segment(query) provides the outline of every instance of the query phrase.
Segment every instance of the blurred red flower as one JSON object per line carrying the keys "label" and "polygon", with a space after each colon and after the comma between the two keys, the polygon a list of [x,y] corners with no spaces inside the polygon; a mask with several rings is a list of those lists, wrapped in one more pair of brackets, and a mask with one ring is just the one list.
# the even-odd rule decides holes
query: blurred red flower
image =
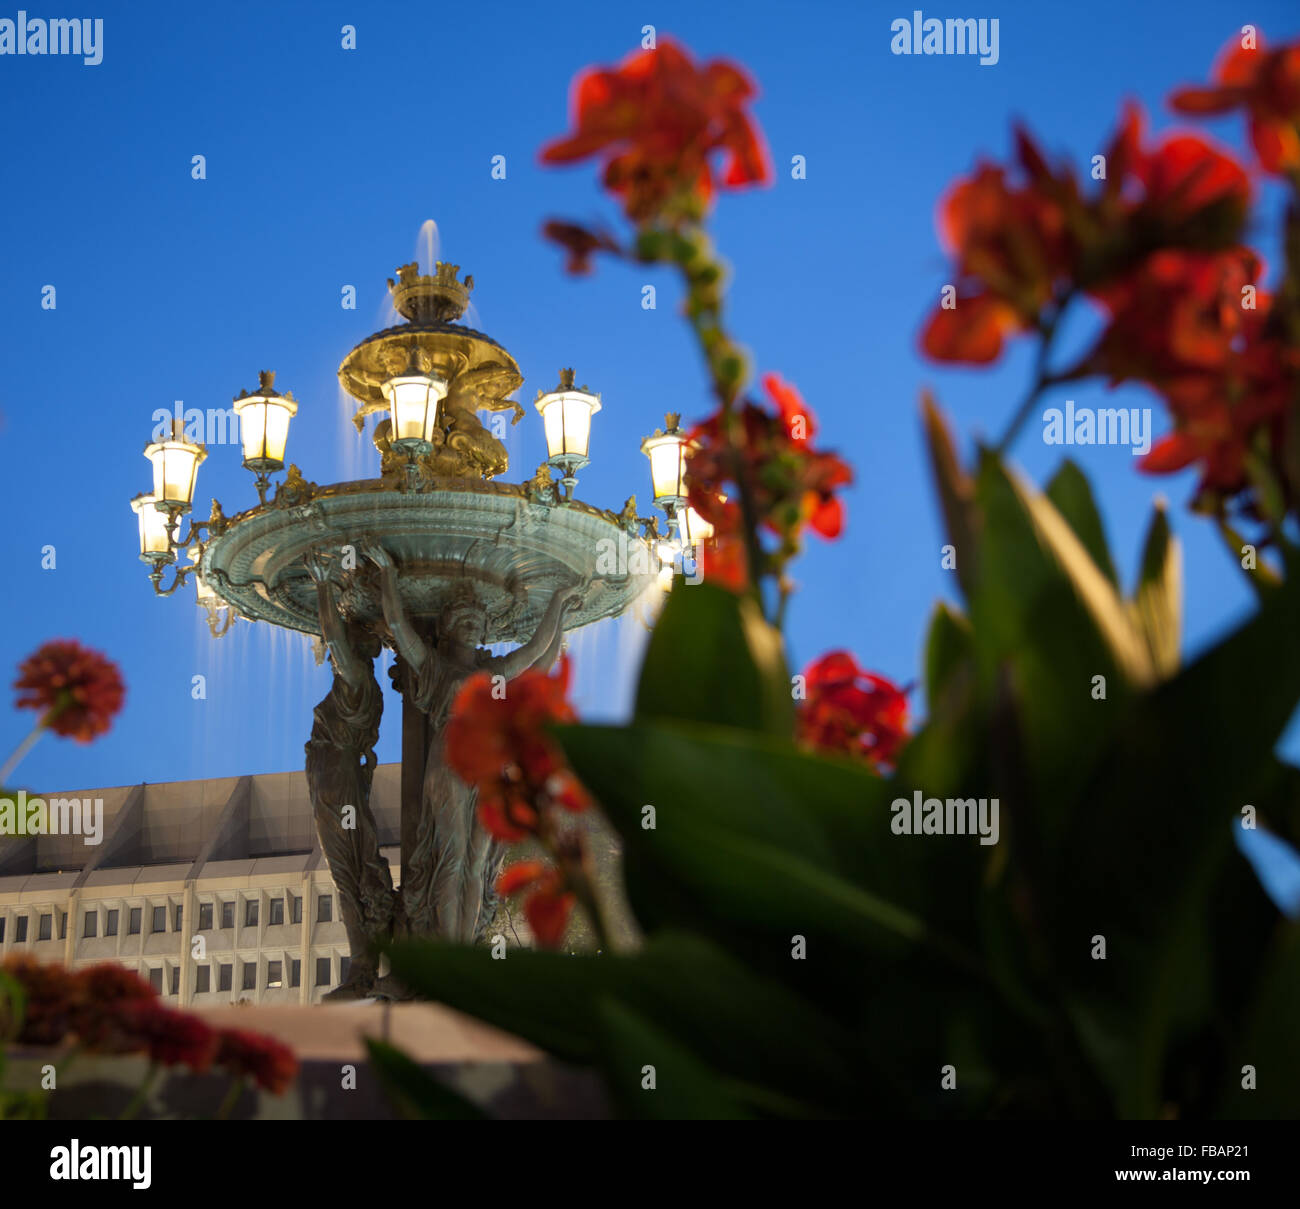
{"label": "blurred red flower", "polygon": [[1089,359],[1090,367],[1108,376],[1113,383],[1138,378],[1157,385],[1173,376],[1224,366],[1243,333],[1249,316],[1265,312],[1271,299],[1256,291],[1253,310],[1243,309],[1243,289],[1257,282],[1261,267],[1257,256],[1246,248],[1235,248],[1220,253],[1161,250],[1151,255],[1137,270],[1098,293],[1098,298],[1110,314],[1108,325]]}
{"label": "blurred red flower", "polygon": [[576,715],[567,700],[570,666],[567,656],[561,659],[555,676],[535,667],[511,680],[503,697],[495,696],[492,679],[485,675],[474,676],[463,685],[454,704],[445,739],[448,764],[464,781],[479,788],[479,819],[490,834],[511,843],[537,830],[540,810],[552,803],[573,811],[585,809],[589,800],[568,769],[561,751],[544,729],[551,723],[576,721]]}
{"label": "blurred red flower", "polygon": [[1015,180],[1004,167],[981,162],[972,176],[958,182],[941,202],[938,223],[941,241],[952,258],[952,289],[930,315],[921,333],[921,349],[934,360],[984,365],[998,359],[1009,335],[1045,328],[1054,311],[1069,294],[1080,291],[1102,296],[1152,254],[1168,247],[1208,253],[1231,247],[1239,236],[1251,197],[1249,180],[1237,161],[1196,135],[1174,132],[1147,149],[1142,146],[1143,120],[1139,107],[1128,104],[1105,155],[1106,173],[1096,194],[1084,197],[1069,164],[1051,165],[1025,130],[1016,130]]}
{"label": "blurred red flower", "polygon": [[539,944],[545,948],[557,948],[562,942],[576,897],[567,888],[560,870],[541,861],[531,860],[516,863],[503,871],[498,880],[497,890],[504,898],[528,890],[524,905],[525,917]]}
{"label": "blurred red flower", "polygon": [[596,251],[620,252],[618,244],[603,232],[591,230],[580,225],[551,219],[543,225],[543,236],[566,250],[568,256],[565,267],[567,272],[574,275],[583,275],[591,272],[591,258]]}
{"label": "blurred red flower", "polygon": [[122,1018],[128,1022],[140,1048],[146,1052],[150,1060],[161,1065],[185,1065],[197,1074],[210,1069],[217,1050],[217,1032],[198,1016],[174,1010],[155,999],[150,1001],[133,1001],[121,1004],[118,1010]]}
{"label": "blurred red flower", "polygon": [[907,693],[886,679],[861,669],[851,653],[839,649],[823,656],[805,668],[806,699],[800,705],[797,721],[797,736],[803,744],[816,749],[842,753],[864,761],[872,767],[892,766],[907,737]]}
{"label": "blurred red flower", "polygon": [[770,182],[771,174],[761,136],[746,110],[756,90],[741,68],[721,59],[698,67],[683,48],[670,39],[660,39],[656,47],[631,53],[618,67],[589,69],[577,78],[573,91],[573,132],[543,148],[541,162],[561,165],[599,154],[604,164],[604,186],[622,201],[627,215],[636,222],[656,217],[670,198],[685,192],[706,203],[716,184],[709,156],[720,149],[727,157],[720,184],[728,188]]}
{"label": "blurred red flower", "polygon": [[251,1077],[260,1088],[277,1095],[282,1094],[297,1074],[298,1062],[292,1051],[275,1038],[243,1030],[227,1029],[218,1031],[214,1059],[215,1065],[238,1077]]}
{"label": "blurred red flower", "polygon": [[119,671],[113,662],[97,652],[83,647],[75,640],[54,640],[44,644],[21,665],[14,687],[19,693],[17,707],[41,710],[43,724],[57,733],[86,743],[109,729],[113,718],[122,708],[125,690]]}
{"label": "blurred red flower", "polygon": [[[786,553],[795,550],[805,525],[829,540],[839,536],[843,525],[843,505],[836,492],[852,481],[852,470],[838,455],[816,452],[810,444],[816,421],[796,389],[775,374],[766,374],[762,381],[776,414],[748,400],[731,421],[721,410],[697,426],[690,435],[695,444],[686,461],[689,504],[717,530],[719,550],[727,539],[738,539],[742,531],[740,492],[730,486],[736,482],[737,467],[732,448],[732,431],[739,439],[740,473],[744,475],[760,524],[781,538]],[[720,567],[733,567],[740,551],[732,545],[733,559],[719,558]]]}
{"label": "blurred red flower", "polygon": [[1300,43],[1294,43],[1266,52],[1261,38],[1254,49],[1246,49],[1236,36],[1222,50],[1214,70],[1214,86],[1185,88],[1174,93],[1169,102],[1176,111],[1194,115],[1219,114],[1242,108],[1248,117],[1252,143],[1262,166],[1271,173],[1300,172]]}
{"label": "blurred red flower", "polygon": [[[0,969],[22,986],[25,996],[25,1006],[22,1027],[15,1038],[20,1044],[37,1045],[57,1045],[68,1032],[78,1001],[79,993],[76,978],[61,966],[41,963],[28,953],[15,952],[8,955],[0,965]],[[7,1036],[13,1028],[13,1021],[0,1018],[0,1036]]]}

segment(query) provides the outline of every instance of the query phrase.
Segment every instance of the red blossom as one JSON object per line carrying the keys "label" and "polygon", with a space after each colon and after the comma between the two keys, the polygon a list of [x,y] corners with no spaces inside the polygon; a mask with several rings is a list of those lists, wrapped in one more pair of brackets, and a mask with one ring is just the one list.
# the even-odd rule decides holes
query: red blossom
{"label": "red blossom", "polygon": [[798,739],[808,747],[850,755],[874,768],[893,765],[907,736],[907,694],[888,680],[863,670],[850,652],[839,650],[826,654],[805,669],[806,698],[799,708],[797,727]]}
{"label": "red blossom", "polygon": [[185,1065],[197,1074],[209,1069],[217,1052],[217,1032],[198,1016],[174,1010],[155,999],[150,1001],[133,1001],[121,1004],[118,1010],[137,1040],[137,1048],[146,1052],[151,1061],[166,1066]]}
{"label": "red blossom", "polygon": [[251,1077],[258,1087],[278,1096],[284,1092],[297,1074],[298,1062],[291,1049],[273,1037],[238,1029],[224,1029],[217,1032],[214,1059],[216,1065],[236,1077]]}
{"label": "red blossom", "polygon": [[551,220],[543,225],[543,236],[566,250],[568,257],[565,267],[570,274],[585,275],[591,271],[591,258],[596,251],[619,253],[619,245],[606,234],[573,223]]}
{"label": "red blossom", "polygon": [[690,505],[716,529],[719,555],[714,564],[727,569],[728,578],[744,579],[731,573],[739,568],[742,516],[733,445],[760,525],[781,537],[784,553],[793,553],[806,526],[828,540],[839,536],[843,525],[843,507],[837,491],[852,481],[852,470],[838,455],[815,452],[809,439],[815,431],[815,419],[796,389],[775,374],[767,374],[762,381],[776,414],[750,400],[731,419],[721,410],[691,431],[694,446],[687,459],[687,482]]}
{"label": "red blossom", "polygon": [[1094,195],[1084,196],[1069,164],[1051,165],[1025,131],[1018,129],[1016,163],[1012,169],[981,162],[972,176],[956,183],[940,205],[938,224],[941,240],[952,259],[952,286],[927,320],[921,335],[921,349],[933,360],[982,365],[996,361],[1010,335],[1044,329],[1064,299],[1080,291],[1102,296],[1152,254],[1168,248],[1208,253],[1231,247],[1239,236],[1251,197],[1250,183],[1241,165],[1197,135],[1177,131],[1144,148],[1142,112],[1130,103],[1106,152],[1107,174]]}
{"label": "red blossom", "polygon": [[536,860],[516,863],[504,870],[498,879],[497,890],[504,898],[527,890],[524,906],[525,917],[539,944],[545,948],[557,948],[562,942],[576,897],[567,888],[563,874],[555,867]]}
{"label": "red blossom", "polygon": [[83,647],[75,640],[54,640],[44,644],[22,664],[13,687],[18,690],[17,707],[41,710],[43,724],[59,734],[86,743],[109,729],[113,718],[121,709],[125,690],[119,671],[114,663],[99,653]]}
{"label": "red blossom", "polygon": [[[61,1042],[69,1030],[79,997],[77,982],[74,976],[61,966],[41,963],[28,953],[16,952],[6,956],[0,969],[20,984],[25,994],[25,1008],[22,1028],[15,1039],[21,1044],[36,1045],[52,1045]],[[13,1026],[10,1020],[0,1020],[0,1036],[6,1035]]]}
{"label": "red blossom", "polygon": [[1245,48],[1236,36],[1224,47],[1215,66],[1213,86],[1185,88],[1175,93],[1169,102],[1176,111],[1192,115],[1219,114],[1242,108],[1248,118],[1252,143],[1262,166],[1271,173],[1300,172],[1300,41],[1266,52],[1261,38],[1254,49]]}
{"label": "red blossom", "polygon": [[537,831],[542,811],[552,804],[574,811],[585,809],[589,801],[565,763],[563,754],[544,728],[555,722],[572,722],[577,718],[567,699],[570,665],[566,655],[553,676],[538,668],[529,669],[510,682],[504,696],[496,696],[492,679],[485,675],[474,676],[462,686],[453,707],[445,738],[448,763],[464,781],[479,788],[478,815],[484,827],[496,837],[510,843]]}
{"label": "red blossom", "polygon": [[618,67],[590,69],[577,78],[573,92],[573,132],[543,148],[542,163],[564,164],[599,155],[604,166],[604,186],[621,200],[629,217],[638,222],[654,217],[677,195],[690,194],[699,202],[708,202],[716,182],[710,160],[714,152],[722,151],[727,158],[720,182],[726,189],[770,182],[771,172],[760,134],[748,114],[748,104],[756,94],[751,80],[736,66],[721,59],[697,66],[678,43],[662,37],[654,48],[633,52]]}

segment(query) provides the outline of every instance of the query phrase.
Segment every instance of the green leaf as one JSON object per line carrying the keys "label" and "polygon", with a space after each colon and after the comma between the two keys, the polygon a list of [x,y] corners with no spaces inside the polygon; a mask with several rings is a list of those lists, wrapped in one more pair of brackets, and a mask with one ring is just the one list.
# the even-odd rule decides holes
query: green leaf
{"label": "green leaf", "polygon": [[475,1104],[430,1075],[407,1055],[387,1042],[373,1038],[364,1038],[372,1066],[395,1107],[407,1119],[430,1120],[485,1120],[489,1117]]}
{"label": "green leaf", "polygon": [[1002,555],[995,567],[989,566],[989,579],[998,578],[1003,599],[1015,601],[1021,614],[1040,603],[1042,593],[1066,584],[1089,618],[1112,660],[1133,685],[1144,686],[1156,682],[1155,669],[1143,639],[1131,622],[1124,602],[1055,505],[1044,495],[1002,466],[994,454],[983,454],[977,495],[986,514],[986,543],[997,537]]}
{"label": "green leaf", "polygon": [[1171,534],[1164,506],[1161,502],[1154,511],[1145,542],[1134,602],[1134,612],[1156,669],[1162,677],[1168,677],[1178,669],[1180,659],[1182,603],[1181,549],[1178,542]]}
{"label": "green leaf", "polygon": [[979,555],[978,543],[981,521],[974,497],[974,483],[962,469],[949,429],[931,393],[925,390],[922,396],[923,423],[934,476],[949,540],[956,550],[956,569],[958,580],[964,592],[969,596],[978,577]]}
{"label": "green leaf", "polygon": [[[606,1072],[612,1092],[625,1117],[661,1120],[702,1119],[746,1119],[754,1116],[726,1090],[724,1078],[707,1066],[697,1055],[613,996],[596,1000],[596,1018],[600,1031]],[[653,1073],[654,1087],[646,1087],[646,1078]]]}
{"label": "green leaf", "polygon": [[636,954],[588,956],[517,950],[496,961],[488,950],[423,941],[400,942],[386,947],[396,977],[420,996],[442,1002],[528,1040],[565,1061],[588,1065],[600,1062],[604,1049],[598,1004],[614,997],[695,1053],[709,1053],[708,1064],[732,1080],[753,1079],[756,1055],[762,1055],[764,1086],[793,1099],[833,1105],[845,1113],[877,1091],[883,1079],[859,1039],[787,985],[757,975],[725,950],[698,937],[664,932],[652,938]]}
{"label": "green leaf", "polygon": [[644,658],[637,690],[636,709],[637,717],[674,719],[737,727],[790,737],[794,718],[790,676],[785,661],[780,633],[764,620],[756,602],[748,596],[738,596],[708,582],[689,584],[679,577],[655,627]]}
{"label": "green leaf", "polygon": [[1072,460],[1066,459],[1046,487],[1046,495],[1060,513],[1103,574],[1118,589],[1119,581],[1110,553],[1103,522],[1097,507],[1087,478]]}
{"label": "green leaf", "polygon": [[956,709],[957,701],[949,702],[950,696],[968,692],[973,688],[974,662],[974,637],[968,618],[941,600],[936,604],[928,631],[925,656],[926,698],[928,707],[932,715],[947,704]]}
{"label": "green leaf", "polygon": [[[623,841],[629,903],[644,929],[711,927],[711,935],[758,961],[764,949],[771,960],[788,963],[788,953],[777,942],[797,932],[883,960],[888,953],[899,958],[919,947],[933,959],[961,964],[959,936],[973,927],[959,887],[975,892],[983,851],[973,837],[904,837],[893,832],[890,804],[899,787],[848,761],[814,756],[766,737],[726,729],[643,723],[630,727],[568,727],[556,732],[578,775],[598,799]],[[653,826],[645,825],[645,806],[655,807]],[[849,977],[870,976],[869,965]]]}
{"label": "green leaf", "polygon": [[[1292,923],[1279,927],[1272,955],[1259,982],[1259,989],[1245,1033],[1235,1048],[1234,1059],[1224,1074],[1226,1091],[1223,1115],[1231,1119],[1295,1120],[1300,1114],[1300,1048],[1295,1037],[1296,1023],[1300,1018],[1300,924]],[[1252,1091],[1242,1087],[1244,1066],[1253,1068],[1255,1087]]]}
{"label": "green leaf", "polygon": [[[1187,994],[1212,984],[1213,949],[1204,938],[1228,914],[1241,936],[1243,907],[1253,911],[1262,892],[1253,885],[1249,904],[1214,896],[1212,888],[1230,862],[1243,860],[1232,845],[1231,824],[1259,787],[1274,747],[1300,701],[1300,629],[1296,625],[1300,587],[1289,579],[1247,623],[1155,690],[1134,702],[1088,789],[1089,810],[1077,813],[1060,857],[1059,883],[1070,888],[1055,904],[1057,942],[1067,946],[1060,973],[1087,998],[1106,1005],[1128,1050],[1119,1064],[1118,1100],[1125,1115],[1150,1117],[1160,1110],[1162,1063]],[[1085,936],[1106,935],[1109,953],[1106,962],[1090,961]],[[1236,708],[1243,684],[1250,686],[1249,708]]]}

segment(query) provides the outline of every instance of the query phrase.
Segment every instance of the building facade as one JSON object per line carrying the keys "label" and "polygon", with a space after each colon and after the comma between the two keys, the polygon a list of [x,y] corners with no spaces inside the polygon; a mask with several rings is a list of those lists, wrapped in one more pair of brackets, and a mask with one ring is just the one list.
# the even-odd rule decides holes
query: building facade
{"label": "building facade", "polygon": [[[0,956],[21,950],[74,968],[111,959],[137,971],[171,1004],[201,1006],[234,1002],[315,1004],[347,976],[349,949],[334,885],[316,838],[305,775],[295,772],[81,791],[47,801],[51,820],[72,818],[71,802],[103,820],[97,838],[88,822],[78,833],[0,836]],[[400,764],[376,768],[371,803],[394,884],[399,880]]]}

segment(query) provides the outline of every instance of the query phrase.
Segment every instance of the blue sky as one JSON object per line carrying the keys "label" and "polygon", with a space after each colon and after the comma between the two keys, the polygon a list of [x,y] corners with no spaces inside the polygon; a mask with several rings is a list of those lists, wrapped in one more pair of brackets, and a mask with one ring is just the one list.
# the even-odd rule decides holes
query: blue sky
{"label": "blue sky", "polygon": [[[549,216],[614,220],[589,168],[541,170],[536,149],[566,129],[569,79],[583,64],[617,62],[652,24],[707,58],[723,54],[748,66],[763,90],[756,109],[777,168],[774,187],[722,199],[714,233],[735,269],[730,321],[758,365],[796,383],[820,420],[821,443],[838,448],[857,470],[843,539],[809,545],[788,627],[795,664],[840,645],[900,682],[917,677],[924,627],[936,597],[953,594],[917,422],[918,393],[931,385],[965,436],[999,433],[1027,379],[1027,348],[990,373],[940,370],[917,357],[916,331],[946,278],[932,220],[938,197],[982,153],[1004,158],[1016,116],[1081,167],[1104,145],[1125,95],[1143,101],[1157,129],[1172,125],[1162,99],[1172,86],[1204,78],[1221,45],[1247,17],[1275,40],[1300,33],[1294,4],[1000,5],[1000,62],[890,55],[890,22],[913,7],[856,0],[851,4],[230,4],[219,8],[96,3],[105,23],[102,64],[52,57],[0,57],[5,248],[0,261],[0,516],[8,586],[0,631],[0,669],[9,669],[46,638],[73,635],[117,659],[129,684],[126,709],[109,735],[89,747],[45,737],[18,777],[41,791],[299,768],[314,705],[329,685],[298,638],[243,625],[214,645],[188,588],[156,601],[136,552],[130,498],[150,483],[142,451],[158,407],[224,407],[266,367],[301,400],[289,454],[318,483],[374,473],[374,451],[358,445],[337,389],[336,365],[353,345],[390,320],[384,279],[416,254],[421,223],[438,222],[441,256],[476,276],[472,322],[507,345],[526,373],[525,402],[566,364],[604,397],[579,495],[603,507],[651,495],[639,441],[672,409],[698,418],[709,404],[669,277],[603,263],[592,279],[570,280],[537,230]],[[1138,474],[1127,448],[1075,450],[1098,490],[1119,564],[1130,580],[1153,497],[1168,496],[1185,553],[1187,649],[1194,651],[1250,612],[1249,594],[1208,526],[1185,511],[1193,476],[1156,480]],[[618,710],[630,686],[638,635],[629,623],[577,641],[581,706],[597,716]],[[214,494],[233,515],[256,498],[232,445],[212,448],[199,477],[200,513]],[[532,410],[511,436],[512,480],[527,476],[545,454],[540,424]],[[1040,482],[1060,460],[1032,424],[1014,454]],[[1273,265],[1279,196],[1268,192],[1259,242]],[[0,748],[15,745],[32,720],[6,705]],[[379,757],[397,759],[398,727],[390,715]],[[1242,146],[1238,122],[1210,127],[1225,143]],[[1114,404],[1156,405],[1136,389],[1114,395]],[[641,308],[642,285],[657,285],[658,309]],[[807,179],[790,179],[791,156],[806,157]],[[343,25],[357,26],[357,49],[340,48]],[[42,286],[56,286],[57,310],[40,308]],[[191,699],[192,676],[207,676],[207,699]],[[206,180],[191,179],[191,156],[206,156]],[[357,287],[357,310],[340,308],[343,286]],[[65,0],[31,15],[75,15]],[[57,569],[41,569],[43,546],[55,546]],[[506,156],[506,180],[490,176],[495,155]],[[1095,406],[1102,394],[1085,388],[1070,397]],[[953,5],[928,15],[979,15]]]}

